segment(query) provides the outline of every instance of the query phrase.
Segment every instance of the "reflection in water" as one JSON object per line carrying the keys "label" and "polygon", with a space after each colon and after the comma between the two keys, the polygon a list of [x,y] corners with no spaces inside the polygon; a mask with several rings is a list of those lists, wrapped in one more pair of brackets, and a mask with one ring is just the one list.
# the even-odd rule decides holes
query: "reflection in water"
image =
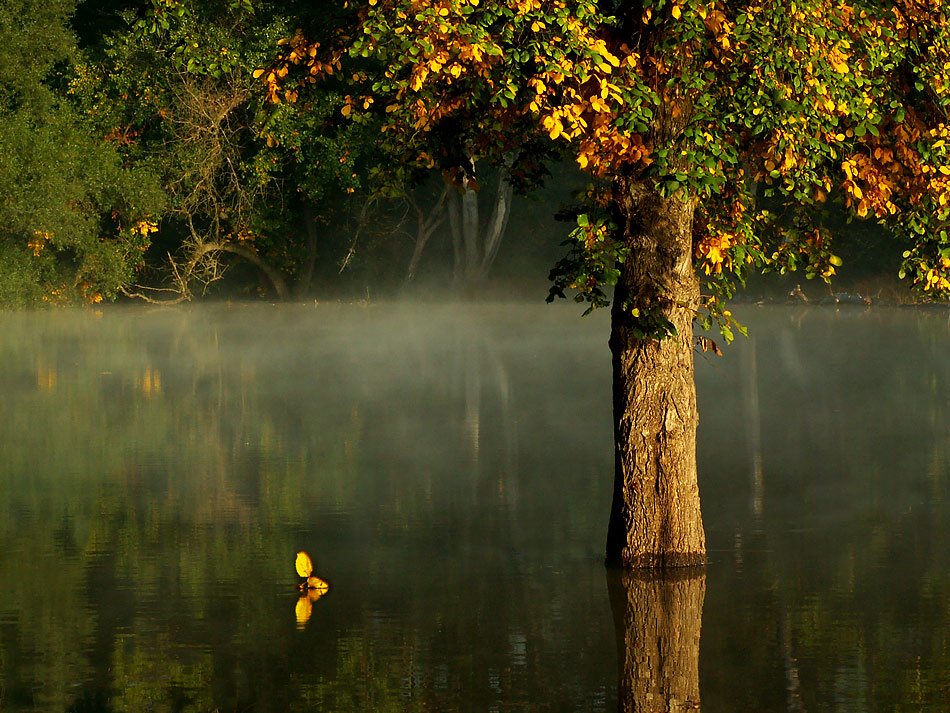
{"label": "reflection in water", "polygon": [[[615,630],[601,562],[612,462],[606,314],[579,320],[575,310],[511,305],[443,308],[259,306],[158,311],[110,309],[98,320],[83,312],[0,314],[0,692],[2,711],[496,711],[539,710],[605,713],[618,708]],[[704,578],[663,585],[634,579],[612,587],[621,641],[621,710],[643,710],[649,700],[695,701],[698,684],[704,710],[942,711],[950,669],[950,513],[948,507],[950,335],[944,315],[876,310],[855,314],[777,309],[748,315],[754,342],[739,340],[722,359],[699,360],[701,486],[711,559]],[[332,596],[302,591],[289,561],[301,547],[315,554],[318,574],[333,583]],[[702,646],[695,675],[701,610]]]}
{"label": "reflection in water", "polygon": [[699,673],[700,639],[706,584],[705,568],[685,568],[661,574],[608,571],[607,580],[616,629],[619,677],[618,690],[618,710],[622,713],[665,713],[672,711],[700,709],[700,680]]}

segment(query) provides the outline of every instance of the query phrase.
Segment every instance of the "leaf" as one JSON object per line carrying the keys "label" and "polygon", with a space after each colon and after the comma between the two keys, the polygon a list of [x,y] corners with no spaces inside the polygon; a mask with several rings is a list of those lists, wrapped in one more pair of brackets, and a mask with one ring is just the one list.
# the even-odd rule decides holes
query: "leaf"
{"label": "leaf", "polygon": [[329,590],[329,584],[320,578],[315,576],[308,576],[307,586],[308,590],[320,593],[323,593]]}
{"label": "leaf", "polygon": [[296,556],[295,568],[300,577],[310,577],[313,571],[313,565],[310,556],[304,551],[299,551]]}

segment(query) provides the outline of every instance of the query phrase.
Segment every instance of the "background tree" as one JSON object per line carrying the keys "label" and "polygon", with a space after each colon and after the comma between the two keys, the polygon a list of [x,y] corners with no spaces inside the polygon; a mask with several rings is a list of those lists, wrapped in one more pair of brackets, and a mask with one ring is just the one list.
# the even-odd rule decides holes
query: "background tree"
{"label": "background tree", "polygon": [[[290,90],[280,96],[254,92],[262,75],[284,75],[305,57],[300,35],[291,37],[285,6],[241,0],[227,3],[154,0],[120,13],[120,27],[103,41],[99,60],[88,65],[79,89],[104,134],[118,138],[129,158],[156,166],[171,201],[154,254],[152,283],[165,280],[166,296],[147,283],[136,290],[138,297],[187,299],[221,276],[234,255],[258,269],[270,292],[281,298],[308,292],[327,226],[339,215],[347,197],[359,185],[354,169],[362,140],[338,112],[343,98],[331,84],[324,82],[305,116],[294,107]],[[288,52],[279,65],[265,70],[281,37]],[[332,60],[322,70],[331,75],[335,69]],[[332,13],[321,22],[333,24]],[[310,25],[319,36],[319,24]]]}
{"label": "background tree", "polygon": [[555,296],[570,288],[594,306],[607,305],[607,288],[613,284],[611,348],[614,356],[616,483],[607,547],[607,561],[635,568],[692,565],[706,561],[695,460],[697,413],[693,376],[694,320],[718,320],[728,340],[734,325],[723,303],[748,271],[804,269],[809,277],[831,278],[840,264],[826,220],[828,206],[841,205],[859,218],[875,218],[908,243],[900,273],[930,295],[950,293],[950,246],[946,230],[950,184],[944,121],[950,87],[944,64],[950,53],[950,32],[943,3],[798,1],[769,3],[666,0],[567,3],[556,0],[512,0],[495,4],[469,0],[371,0],[361,7],[362,26],[351,52],[381,65],[381,72],[363,85],[353,113],[379,111],[384,118],[383,133],[409,165],[423,165],[433,157],[467,177],[471,161],[512,161],[513,171],[535,171],[544,141],[570,145],[578,164],[595,178],[588,210],[578,213],[571,252],[553,273]]}
{"label": "background tree", "polygon": [[148,215],[161,207],[161,196],[148,172],[124,168],[118,154],[106,143],[96,138],[93,127],[64,99],[66,82],[78,48],[66,24],[76,2],[65,0],[43,3],[26,0],[15,0],[0,7],[0,303],[25,305],[44,302],[97,301],[111,297],[132,280],[153,228]]}

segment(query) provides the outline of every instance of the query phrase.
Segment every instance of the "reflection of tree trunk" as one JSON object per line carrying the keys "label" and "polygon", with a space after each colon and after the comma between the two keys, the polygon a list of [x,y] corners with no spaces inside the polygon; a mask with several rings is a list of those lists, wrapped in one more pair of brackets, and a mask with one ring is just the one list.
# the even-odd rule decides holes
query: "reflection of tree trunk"
{"label": "reflection of tree trunk", "polygon": [[746,412],[745,420],[752,475],[752,506],[756,523],[760,524],[763,518],[764,502],[764,478],[761,439],[761,419],[758,394],[757,359],[756,343],[755,338],[750,338],[748,346],[748,357],[744,361],[748,362],[743,370],[746,375],[743,385],[743,399]]}
{"label": "reflection of tree trunk", "polygon": [[608,571],[608,586],[614,617],[618,647],[619,680],[618,687],[618,710],[622,713],[665,713],[669,711],[698,710],[700,706],[699,675],[699,652],[703,605],[705,594],[705,570],[701,568],[685,568],[664,573],[653,573],[641,571]]}

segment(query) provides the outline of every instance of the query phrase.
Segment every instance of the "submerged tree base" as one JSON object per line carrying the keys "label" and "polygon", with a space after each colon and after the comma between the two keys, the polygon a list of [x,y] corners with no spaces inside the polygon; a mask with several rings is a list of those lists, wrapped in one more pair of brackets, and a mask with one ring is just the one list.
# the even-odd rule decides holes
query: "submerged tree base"
{"label": "submerged tree base", "polygon": [[606,566],[611,569],[656,570],[691,568],[704,568],[707,562],[705,552],[653,552],[639,554],[635,556],[625,558],[622,553],[613,554],[609,552],[605,560]]}

